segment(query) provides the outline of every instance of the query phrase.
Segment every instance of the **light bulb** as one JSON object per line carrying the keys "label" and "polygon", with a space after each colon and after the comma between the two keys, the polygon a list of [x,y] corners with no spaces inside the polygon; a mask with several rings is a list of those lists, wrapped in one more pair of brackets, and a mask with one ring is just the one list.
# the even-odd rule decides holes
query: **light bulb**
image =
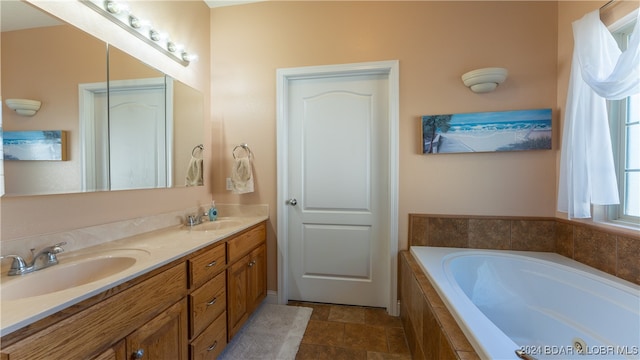
{"label": "light bulb", "polygon": [[129,18],[129,24],[132,28],[137,29],[138,29],[142,27],[142,23],[140,20],[140,19],[133,15],[130,15]]}
{"label": "light bulb", "polygon": [[152,28],[149,32],[149,38],[154,41],[159,41],[160,39],[160,33],[153,29]]}

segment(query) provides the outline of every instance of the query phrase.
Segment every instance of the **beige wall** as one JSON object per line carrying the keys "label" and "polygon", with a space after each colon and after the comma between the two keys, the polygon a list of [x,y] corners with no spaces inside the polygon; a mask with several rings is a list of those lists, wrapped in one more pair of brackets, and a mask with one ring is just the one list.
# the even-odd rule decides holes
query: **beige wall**
{"label": "beige wall", "polygon": [[[104,192],[85,194],[14,197],[2,197],[1,202],[1,237],[2,241],[40,234],[53,233],[100,224],[173,211],[200,205],[207,207],[211,198],[211,186],[193,188],[161,189],[134,191]],[[209,9],[203,1],[138,1],[130,2],[131,11],[141,16],[145,16],[185,45],[187,49],[199,55],[199,60],[186,67],[162,55],[78,1],[31,1],[42,8],[105,41],[111,43],[183,82],[203,92],[206,110],[210,108],[210,54]],[[211,161],[211,121],[207,112],[203,131],[205,135],[205,161]],[[205,174],[205,184],[211,184],[211,171],[209,166]]]}
{"label": "beige wall", "polygon": [[[269,2],[211,10],[213,120],[221,130],[214,140],[222,152],[214,181],[214,193],[221,202],[270,203],[269,288],[276,289],[276,108],[275,70],[279,68],[398,59],[400,63],[400,158],[399,248],[407,248],[408,214],[413,212],[447,214],[553,216],[555,212],[555,164],[558,147],[558,118],[556,112],[557,6],[556,2]],[[420,116],[424,114],[455,113],[525,109],[551,107],[554,111],[554,147],[552,151],[425,156],[420,153]],[[224,177],[229,176],[231,149],[240,142],[248,143],[255,154],[256,194],[233,196],[224,191]],[[509,79],[493,93],[478,95],[463,86],[459,76],[469,70],[488,66],[504,66],[510,71]]]}

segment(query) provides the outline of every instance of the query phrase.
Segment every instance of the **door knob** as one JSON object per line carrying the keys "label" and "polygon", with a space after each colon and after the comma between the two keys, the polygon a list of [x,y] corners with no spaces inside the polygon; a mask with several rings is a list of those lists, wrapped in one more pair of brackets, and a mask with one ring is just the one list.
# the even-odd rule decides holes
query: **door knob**
{"label": "door knob", "polygon": [[295,198],[291,198],[293,199],[287,200],[287,204],[292,206],[296,206],[297,204],[297,200]]}
{"label": "door knob", "polygon": [[142,359],[144,355],[144,351],[143,349],[139,349],[132,354],[132,355],[134,359]]}

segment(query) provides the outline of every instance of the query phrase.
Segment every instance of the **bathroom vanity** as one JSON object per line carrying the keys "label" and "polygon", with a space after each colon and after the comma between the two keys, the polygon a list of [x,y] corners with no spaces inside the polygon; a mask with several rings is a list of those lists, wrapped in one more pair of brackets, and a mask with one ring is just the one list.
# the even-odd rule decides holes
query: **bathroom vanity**
{"label": "bathroom vanity", "polygon": [[[225,229],[187,228],[182,225],[141,235],[78,251],[95,254],[136,249],[146,251],[149,256],[143,256],[130,268],[101,280],[52,293],[15,299],[8,295],[3,295],[2,308],[3,321],[0,356],[1,360],[31,359],[215,359],[266,296],[266,219],[254,218],[234,222]],[[59,267],[87,254],[75,254],[61,260]],[[35,304],[49,303],[49,309],[38,308]]]}

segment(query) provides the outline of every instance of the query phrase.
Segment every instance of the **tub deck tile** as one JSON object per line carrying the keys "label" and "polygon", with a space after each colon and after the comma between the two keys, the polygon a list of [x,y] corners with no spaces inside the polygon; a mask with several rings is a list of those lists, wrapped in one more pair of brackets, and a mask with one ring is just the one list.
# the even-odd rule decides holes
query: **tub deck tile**
{"label": "tub deck tile", "polygon": [[428,246],[453,247],[457,247],[464,248],[468,247],[468,229],[469,231],[468,219],[458,218],[431,218],[429,221],[429,227]]}
{"label": "tub deck tile", "polygon": [[616,262],[617,258],[616,243],[616,236],[594,229],[586,227],[577,227],[574,231],[574,259],[578,261],[613,275],[616,275]]}
{"label": "tub deck tile", "polygon": [[618,251],[617,276],[640,285],[640,240],[619,236],[618,239]]}
{"label": "tub deck tile", "polygon": [[474,351],[472,346],[447,308],[434,308],[435,316],[439,323],[447,340],[450,342],[452,348],[458,351]]}
{"label": "tub deck tile", "polygon": [[476,354],[478,353],[473,352],[457,351],[458,358],[461,360],[480,360],[480,357]]}
{"label": "tub deck tile", "polygon": [[[475,351],[424,273],[412,255],[409,251],[402,251],[400,255],[401,267],[401,278],[405,277],[414,282],[418,282],[422,293],[424,302],[419,313],[412,312],[413,295],[415,291],[401,287],[401,318],[411,353],[414,359],[441,360],[455,359],[460,360],[475,360],[479,358]],[[418,315],[420,319],[422,333],[418,336],[415,331]]]}
{"label": "tub deck tile", "polygon": [[469,248],[488,249],[510,249],[511,245],[511,229],[509,220],[497,219],[469,219]]}
{"label": "tub deck tile", "polygon": [[511,250],[552,252],[556,250],[555,230],[555,221],[549,220],[513,220],[511,226]]}

